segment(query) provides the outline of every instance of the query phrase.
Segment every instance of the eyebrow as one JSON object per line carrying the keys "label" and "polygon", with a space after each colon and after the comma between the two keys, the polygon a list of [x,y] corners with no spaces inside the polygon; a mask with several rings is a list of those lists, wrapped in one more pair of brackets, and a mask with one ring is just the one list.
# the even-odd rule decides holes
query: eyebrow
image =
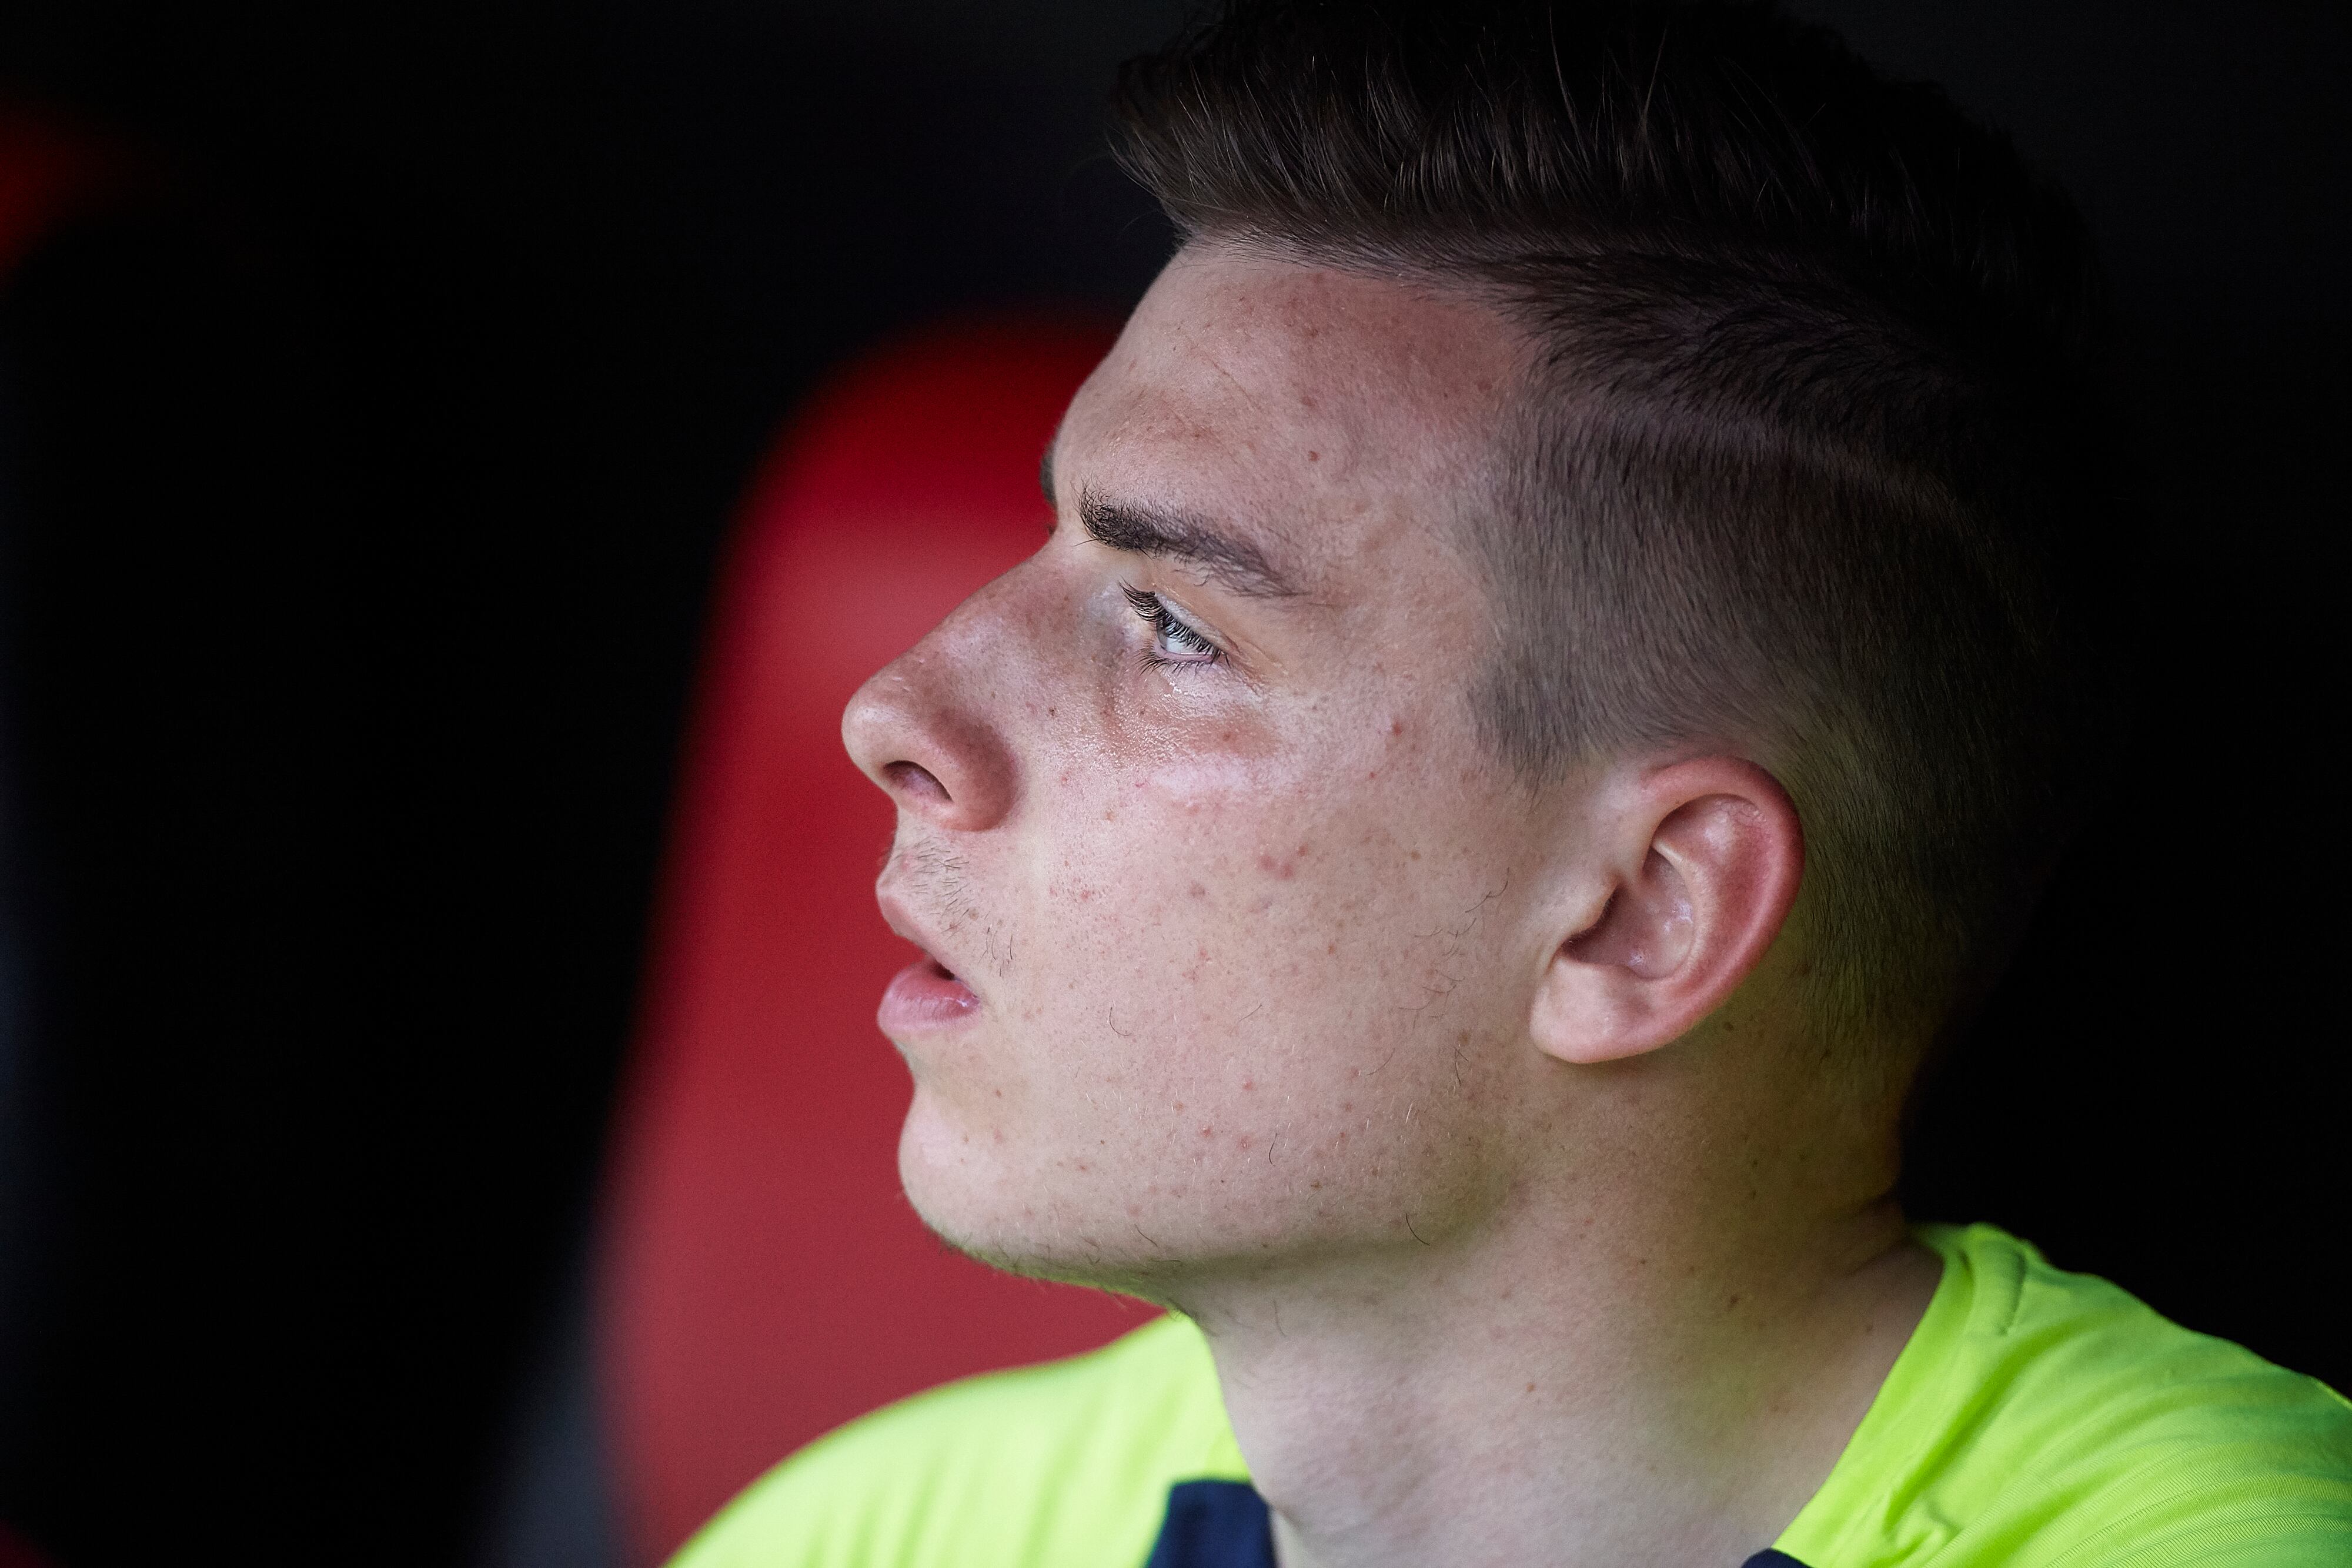
{"label": "eyebrow", "polygon": [[1109,500],[1089,492],[1082,492],[1078,507],[1079,521],[1089,537],[1110,549],[1134,554],[1180,560],[1200,567],[1226,590],[1246,597],[1292,598],[1301,591],[1252,542],[1221,531],[1208,522],[1186,513],[1150,504]]}
{"label": "eyebrow", "polygon": [[[1077,508],[1080,524],[1089,538],[1108,548],[1127,553],[1182,561],[1200,567],[1227,591],[1253,598],[1295,598],[1301,591],[1254,542],[1238,538],[1192,514],[1150,503],[1109,500],[1089,490],[1081,492]],[[1053,454],[1050,446],[1040,466],[1040,485],[1049,503],[1055,500]]]}

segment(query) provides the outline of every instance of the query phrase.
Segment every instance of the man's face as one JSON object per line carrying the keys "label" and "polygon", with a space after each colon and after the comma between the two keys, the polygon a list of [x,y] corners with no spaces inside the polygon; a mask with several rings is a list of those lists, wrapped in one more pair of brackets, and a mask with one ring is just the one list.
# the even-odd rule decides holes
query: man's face
{"label": "man's face", "polygon": [[1050,458],[1058,517],[1039,553],[982,591],[857,695],[845,721],[852,754],[900,803],[897,842],[878,884],[886,915],[931,956],[893,983],[881,1019],[915,1079],[899,1161],[911,1201],[947,1239],[1010,1266],[1117,1284],[1296,1255],[1419,1245],[1477,1222],[1507,1191],[1528,1084],[1546,1066],[1526,1037],[1529,998],[1553,946],[1533,892],[1559,837],[1475,737],[1467,693],[1487,642],[1484,591],[1451,542],[1515,371],[1512,338],[1488,311],[1392,284],[1196,247],[1171,263],[1070,408]]}

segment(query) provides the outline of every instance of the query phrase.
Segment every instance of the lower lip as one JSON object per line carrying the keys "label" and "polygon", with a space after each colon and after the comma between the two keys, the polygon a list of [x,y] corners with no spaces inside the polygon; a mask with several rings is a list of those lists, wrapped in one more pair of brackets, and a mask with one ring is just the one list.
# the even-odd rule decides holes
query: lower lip
{"label": "lower lip", "polygon": [[928,958],[909,966],[893,977],[883,996],[877,1019],[885,1034],[950,1024],[971,1015],[979,1008],[979,999],[970,988]]}

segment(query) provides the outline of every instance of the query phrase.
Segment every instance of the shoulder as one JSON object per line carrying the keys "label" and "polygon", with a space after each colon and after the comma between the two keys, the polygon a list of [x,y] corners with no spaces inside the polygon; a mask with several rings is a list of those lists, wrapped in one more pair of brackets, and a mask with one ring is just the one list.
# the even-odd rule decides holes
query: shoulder
{"label": "shoulder", "polygon": [[921,1568],[1002,1563],[1034,1568],[1143,1560],[1159,1529],[1170,1486],[1181,1479],[1242,1476],[1205,1343],[1188,1321],[1161,1318],[1097,1352],[1059,1362],[961,1381],[892,1406],[835,1431],[784,1461],[742,1493],[682,1549],[672,1568]]}
{"label": "shoulder", "polygon": [[2352,1561],[2352,1406],[2320,1383],[2273,1365],[2240,1346],[2179,1327],[2110,1282],[2052,1267],[2034,1249],[1990,1227],[1923,1228],[1920,1239],[1943,1255],[1947,1272],[1932,1305],[1830,1480],[1784,1538],[1783,1548],[1806,1563],[2058,1565],[2243,1562],[2290,1565]]}

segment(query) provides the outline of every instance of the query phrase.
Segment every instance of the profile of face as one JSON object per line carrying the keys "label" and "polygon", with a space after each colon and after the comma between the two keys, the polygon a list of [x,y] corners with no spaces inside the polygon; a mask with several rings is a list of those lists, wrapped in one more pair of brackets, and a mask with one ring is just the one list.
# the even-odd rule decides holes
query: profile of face
{"label": "profile of face", "polygon": [[910,1066],[915,1090],[899,1151],[907,1194],[950,1242],[1005,1267],[1144,1291],[1172,1274],[1440,1244],[1507,1203],[1561,1063],[1529,1042],[1529,1017],[1572,912],[1562,896],[1609,897],[1558,873],[1578,841],[1556,807],[1517,782],[1476,737],[1470,695],[1488,637],[1486,591],[1456,538],[1517,366],[1514,337],[1486,308],[1376,279],[1196,246],[1172,261],[1069,409],[1049,458],[1057,516],[1038,553],[979,592],[857,693],[844,720],[852,756],[898,805],[897,837],[878,885],[886,918],[928,956],[891,985],[880,1021]]}

